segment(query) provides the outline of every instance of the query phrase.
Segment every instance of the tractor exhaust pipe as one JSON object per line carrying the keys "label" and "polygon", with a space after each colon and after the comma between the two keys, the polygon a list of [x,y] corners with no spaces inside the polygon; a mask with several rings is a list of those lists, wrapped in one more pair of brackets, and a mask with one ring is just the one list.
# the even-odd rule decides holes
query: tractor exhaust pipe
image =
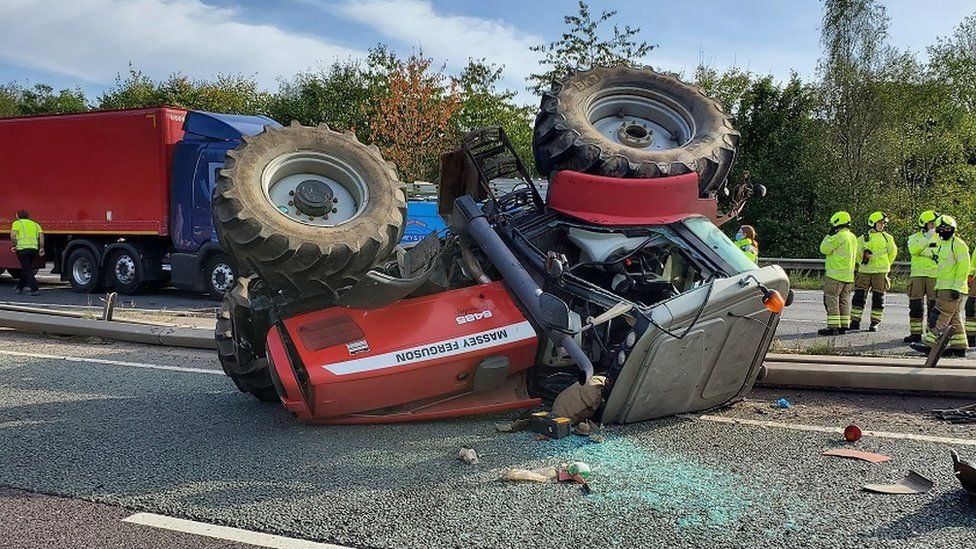
{"label": "tractor exhaust pipe", "polygon": [[490,225],[481,210],[470,196],[462,196],[455,201],[454,220],[456,227],[469,234],[503,276],[504,281],[537,323],[547,329],[547,336],[555,343],[566,351],[584,373],[587,381],[592,377],[594,370],[592,363],[570,335],[554,330],[548,329],[540,302],[543,291]]}

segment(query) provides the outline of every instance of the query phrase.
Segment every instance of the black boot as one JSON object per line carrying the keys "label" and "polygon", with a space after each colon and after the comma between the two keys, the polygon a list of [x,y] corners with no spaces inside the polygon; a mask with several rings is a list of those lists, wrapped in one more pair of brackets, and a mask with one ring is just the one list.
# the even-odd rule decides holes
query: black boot
{"label": "black boot", "polygon": [[822,328],[817,331],[818,334],[822,336],[833,336],[840,335],[840,331],[838,328],[828,327],[826,328]]}
{"label": "black boot", "polygon": [[947,357],[961,358],[965,358],[967,355],[967,349],[948,349],[942,354]]}
{"label": "black boot", "polygon": [[931,348],[923,343],[918,342],[916,343],[911,343],[910,346],[915,351],[925,354],[930,354]]}
{"label": "black boot", "polygon": [[871,324],[868,329],[869,332],[877,332],[878,328],[878,325],[876,324]]}
{"label": "black boot", "polygon": [[976,347],[976,335],[967,335],[967,339],[968,347]]}
{"label": "black boot", "polygon": [[860,329],[860,321],[858,320],[851,320],[850,326],[849,329],[853,331],[856,331]]}
{"label": "black boot", "polygon": [[903,338],[903,342],[908,343],[917,343],[921,341],[921,335],[919,334],[911,334]]}

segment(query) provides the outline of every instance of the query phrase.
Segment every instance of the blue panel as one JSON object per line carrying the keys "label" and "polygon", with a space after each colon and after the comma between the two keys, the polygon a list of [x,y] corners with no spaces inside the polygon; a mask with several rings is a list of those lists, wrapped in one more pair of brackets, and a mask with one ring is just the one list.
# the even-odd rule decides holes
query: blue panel
{"label": "blue panel", "polygon": [[420,241],[432,232],[443,234],[447,228],[446,224],[437,212],[438,208],[436,202],[410,201],[408,203],[407,220],[404,235],[401,241],[401,245],[413,244]]}
{"label": "blue panel", "polygon": [[279,123],[268,117],[213,113],[198,111],[187,112],[183,127],[189,139],[196,137],[224,140],[235,140],[240,139],[242,135],[255,135],[261,132],[266,124],[276,127],[282,127]]}

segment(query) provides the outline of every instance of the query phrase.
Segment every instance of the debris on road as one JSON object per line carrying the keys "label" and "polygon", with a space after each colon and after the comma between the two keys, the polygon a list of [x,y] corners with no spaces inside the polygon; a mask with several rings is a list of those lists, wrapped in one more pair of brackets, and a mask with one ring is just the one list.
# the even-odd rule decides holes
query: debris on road
{"label": "debris on road", "polygon": [[526,481],[544,483],[549,482],[557,478],[558,472],[556,468],[552,467],[547,467],[529,470],[525,469],[514,468],[504,470],[500,479],[507,481]]}
{"label": "debris on road", "polygon": [[536,412],[531,416],[529,427],[531,431],[553,439],[561,439],[571,434],[571,423],[569,418],[558,416],[544,412]]}
{"label": "debris on road", "polygon": [[856,459],[873,463],[879,463],[891,460],[890,456],[874,453],[841,448],[824,451],[822,455],[829,456]]}
{"label": "debris on road", "polygon": [[606,382],[606,376],[593,376],[583,385],[575,383],[563,390],[557,397],[553,403],[551,415],[569,418],[574,425],[591,418],[603,402],[603,389]]}
{"label": "debris on road", "polygon": [[791,404],[788,400],[784,398],[779,398],[781,399],[777,400],[774,406],[775,408],[786,409],[790,408]]}
{"label": "debris on road", "polygon": [[863,490],[871,492],[887,494],[920,494],[928,491],[935,485],[932,481],[913,471],[910,471],[902,480],[895,484],[869,484],[862,486]]}
{"label": "debris on road", "polygon": [[530,421],[528,419],[520,418],[508,423],[496,423],[495,426],[496,431],[510,433],[523,431],[529,428]]}
{"label": "debris on road", "polygon": [[954,474],[961,484],[964,489],[972,495],[976,495],[976,464],[970,461],[965,461],[961,460],[957,452],[951,449],[951,454],[953,462]]}
{"label": "debris on road", "polygon": [[474,465],[478,464],[480,462],[477,453],[474,449],[467,447],[462,447],[458,453],[458,459],[462,460],[469,464]]}
{"label": "debris on road", "polygon": [[931,410],[936,419],[942,420],[951,423],[976,423],[976,404],[974,404],[952,409],[943,409]]}
{"label": "debris on road", "polygon": [[847,426],[844,430],[844,437],[846,441],[851,442],[855,442],[861,439],[862,433],[861,429],[857,426],[853,424]]}

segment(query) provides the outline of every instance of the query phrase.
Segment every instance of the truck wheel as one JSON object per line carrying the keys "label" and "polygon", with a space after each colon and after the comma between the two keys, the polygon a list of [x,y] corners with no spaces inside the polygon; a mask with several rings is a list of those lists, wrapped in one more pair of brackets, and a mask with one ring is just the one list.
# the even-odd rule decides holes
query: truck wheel
{"label": "truck wheel", "polygon": [[98,265],[96,257],[91,251],[86,248],[78,248],[71,252],[67,260],[66,269],[69,275],[69,281],[74,292],[81,293],[92,293],[98,289],[101,275],[101,271]]}
{"label": "truck wheel", "polygon": [[215,330],[215,338],[217,343],[218,357],[224,371],[232,380],[240,391],[248,393],[265,402],[279,401],[279,397],[272,381],[268,360],[264,357],[258,357],[250,350],[258,347],[249,342],[240,334],[235,334],[234,325],[243,326],[248,322],[249,309],[247,304],[242,302],[239,291],[232,291],[225,294],[217,319]]}
{"label": "truck wheel", "polygon": [[245,139],[237,149],[230,152],[217,184],[213,201],[216,228],[221,242],[243,268],[250,267],[274,289],[295,297],[306,297],[325,294],[335,296],[338,290],[353,283],[373,266],[388,258],[402,235],[406,212],[405,187],[397,178],[394,167],[383,160],[377,148],[363,146],[352,133],[337,133],[324,126],[305,127],[294,124],[283,128],[266,127],[263,133]]}
{"label": "truck wheel", "polygon": [[724,113],[717,102],[705,96],[701,90],[668,75],[622,65],[613,67],[599,67],[573,74],[553,84],[551,90],[544,94],[534,128],[533,149],[538,169],[544,176],[559,170],[571,170],[614,177],[651,178],[698,172],[701,197],[720,190],[732,165],[740,134],[733,128],[730,116]]}
{"label": "truck wheel", "polygon": [[213,299],[222,300],[227,293],[231,291],[237,278],[235,266],[230,256],[223,253],[218,253],[211,256],[206,262],[202,273],[205,289]]}
{"label": "truck wheel", "polygon": [[134,254],[128,250],[123,249],[113,253],[107,263],[107,267],[109,271],[110,282],[118,292],[127,295],[132,295],[137,293],[142,289],[143,283],[143,278],[141,258]]}

